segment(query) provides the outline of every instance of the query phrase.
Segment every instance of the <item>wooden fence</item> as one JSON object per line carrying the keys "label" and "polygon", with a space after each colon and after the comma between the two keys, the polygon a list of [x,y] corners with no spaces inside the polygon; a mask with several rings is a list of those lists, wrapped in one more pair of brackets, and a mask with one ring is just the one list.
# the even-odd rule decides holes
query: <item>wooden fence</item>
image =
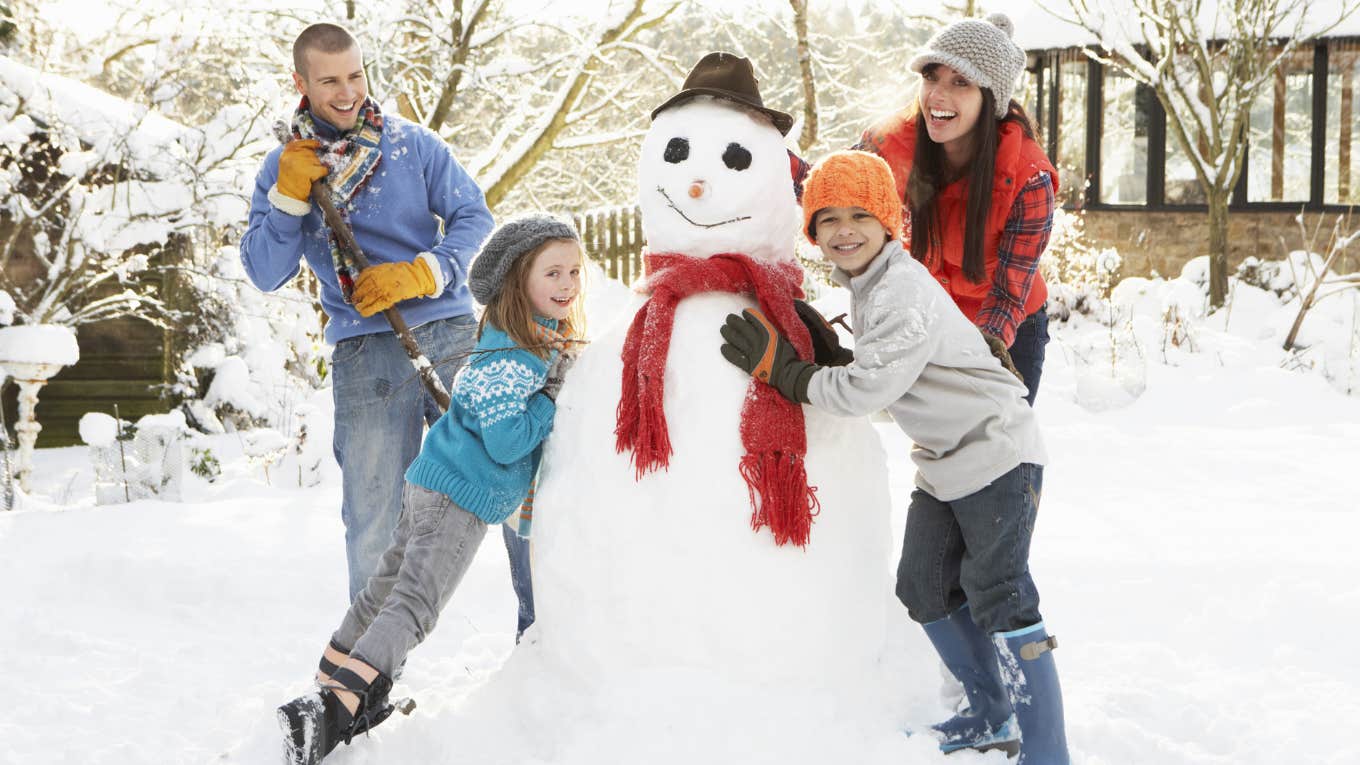
{"label": "wooden fence", "polygon": [[583,249],[588,257],[601,264],[607,276],[628,285],[644,275],[642,256],[643,238],[640,212],[638,206],[623,206],[586,211],[572,215],[573,220],[582,237]]}

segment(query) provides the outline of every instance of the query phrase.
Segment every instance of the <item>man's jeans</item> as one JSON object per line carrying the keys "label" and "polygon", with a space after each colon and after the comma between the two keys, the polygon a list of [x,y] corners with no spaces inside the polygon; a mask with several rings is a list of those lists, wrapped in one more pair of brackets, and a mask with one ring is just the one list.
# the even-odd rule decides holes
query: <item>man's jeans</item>
{"label": "man's jeans", "polygon": [[512,580],[518,602],[516,642],[535,620],[535,615],[529,547],[529,540],[520,536],[514,531],[509,523],[503,523],[502,528],[502,535],[509,557]]}
{"label": "man's jeans", "polygon": [[1030,544],[1042,487],[1042,467],[1024,462],[979,491],[951,502],[942,502],[919,488],[912,491],[902,555],[897,572],[897,593],[913,620],[923,624],[944,618],[968,603],[975,623],[987,634],[1026,627],[1040,622],[1039,597],[1028,568]]}
{"label": "man's jeans", "polygon": [[1048,330],[1049,318],[1045,308],[1041,307],[1038,311],[1026,318],[1017,328],[1015,338],[1009,350],[1013,364],[1023,376],[1028,392],[1026,399],[1032,407],[1036,399],[1045,359],[1046,346],[1050,339]]}
{"label": "man's jeans", "polygon": [[404,508],[390,546],[384,553],[375,572],[355,599],[332,638],[336,645],[349,648],[349,653],[391,678],[409,652],[432,632],[443,609],[467,571],[486,533],[487,523],[452,503],[449,497],[413,484],[405,484]]}
{"label": "man's jeans", "polygon": [[[379,559],[391,543],[400,512],[405,470],[419,453],[425,424],[432,424],[441,416],[437,405],[426,392],[411,363],[393,332],[347,338],[336,345],[332,359],[332,382],[335,407],[334,454],[342,470],[343,496],[341,512],[345,526],[351,602],[357,596],[377,567]],[[459,316],[428,323],[411,330],[424,355],[430,360],[447,389],[452,389],[453,376],[462,367],[475,344],[476,321],[470,316]],[[519,603],[532,602],[527,544],[508,546],[514,587]]]}

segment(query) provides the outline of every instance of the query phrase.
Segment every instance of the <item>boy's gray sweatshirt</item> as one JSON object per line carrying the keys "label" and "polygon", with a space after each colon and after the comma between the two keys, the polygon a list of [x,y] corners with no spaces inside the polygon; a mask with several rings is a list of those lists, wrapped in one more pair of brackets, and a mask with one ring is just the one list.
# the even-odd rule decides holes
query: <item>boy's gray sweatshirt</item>
{"label": "boy's gray sweatshirt", "polygon": [[948,502],[976,492],[1021,463],[1043,464],[1047,457],[1034,413],[1025,400],[1026,389],[990,352],[978,329],[965,317],[934,277],[895,240],[889,241],[861,275],[853,277],[837,267],[832,280],[850,290],[852,298],[851,316],[855,338],[854,362],[844,367],[826,367],[813,374],[807,390],[811,405],[840,416],[863,416],[885,409],[914,444],[911,456],[917,467],[916,485],[937,499]]}

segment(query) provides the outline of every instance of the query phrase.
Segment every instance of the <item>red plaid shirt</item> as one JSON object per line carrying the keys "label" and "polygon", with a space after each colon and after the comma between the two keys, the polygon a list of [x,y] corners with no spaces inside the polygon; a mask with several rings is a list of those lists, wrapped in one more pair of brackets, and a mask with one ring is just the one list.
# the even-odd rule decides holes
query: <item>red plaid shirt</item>
{"label": "red plaid shirt", "polygon": [[983,331],[998,337],[1009,347],[1014,341],[1017,327],[1025,318],[1024,307],[1031,291],[1041,255],[1046,248],[1051,233],[1055,201],[1052,182],[1048,172],[1038,172],[1030,179],[1017,195],[1005,224],[998,247],[997,262],[991,289],[973,321]]}

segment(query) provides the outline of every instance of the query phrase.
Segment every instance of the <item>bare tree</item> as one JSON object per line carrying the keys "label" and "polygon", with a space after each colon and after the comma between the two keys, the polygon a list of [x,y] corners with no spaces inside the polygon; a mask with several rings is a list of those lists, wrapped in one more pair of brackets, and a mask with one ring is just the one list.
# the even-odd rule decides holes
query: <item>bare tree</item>
{"label": "bare tree", "polygon": [[818,135],[818,111],[816,86],[808,33],[807,0],[789,0],[794,16],[793,23],[803,96],[803,124],[799,139],[799,149],[805,153],[816,143]]}
{"label": "bare tree", "polygon": [[1357,7],[1354,0],[1341,0],[1337,17],[1320,21],[1311,12],[1311,0],[1068,0],[1077,23],[1095,35],[1103,51],[1088,50],[1088,55],[1103,64],[1117,67],[1135,81],[1151,88],[1165,112],[1169,131],[1188,160],[1207,201],[1209,222],[1210,306],[1223,306],[1228,289],[1228,205],[1245,164],[1251,109],[1256,98],[1273,85],[1277,70],[1298,50],[1336,26]]}
{"label": "bare tree", "polygon": [[[1321,300],[1348,290],[1360,289],[1360,273],[1341,275],[1333,274],[1332,269],[1349,246],[1360,238],[1360,229],[1344,236],[1341,232],[1343,216],[1338,215],[1331,231],[1326,254],[1318,264],[1313,254],[1316,246],[1308,246],[1303,254],[1302,265],[1305,274],[1299,274],[1293,256],[1286,255],[1286,262],[1291,269],[1293,288],[1300,300],[1300,308],[1282,346],[1285,351],[1293,350],[1300,330],[1307,315]],[[1298,223],[1303,241],[1312,245],[1316,242],[1318,230],[1309,238],[1301,216]],[[1306,274],[1308,281],[1301,279]]]}

